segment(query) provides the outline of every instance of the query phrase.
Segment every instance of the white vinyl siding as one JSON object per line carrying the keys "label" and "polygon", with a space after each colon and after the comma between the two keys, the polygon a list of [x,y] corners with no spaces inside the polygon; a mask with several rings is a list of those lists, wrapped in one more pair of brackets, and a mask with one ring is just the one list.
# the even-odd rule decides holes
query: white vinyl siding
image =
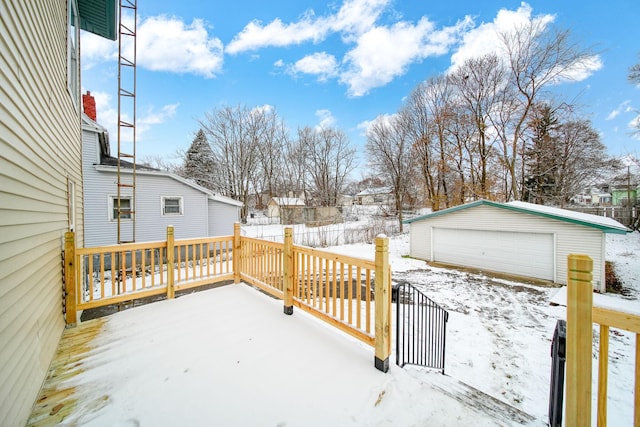
{"label": "white vinyl siding", "polygon": [[225,236],[232,235],[234,231],[234,223],[240,220],[240,207],[238,206],[229,204],[214,200],[208,200],[209,210],[209,236]]}
{"label": "white vinyl siding", "polygon": [[604,287],[604,254],[602,249],[604,233],[597,229],[562,221],[485,205],[481,205],[411,223],[410,244],[410,254],[417,258],[433,261],[432,244],[431,228],[446,228],[476,230],[498,230],[508,232],[524,232],[538,234],[555,234],[555,249],[556,281],[563,284],[567,283],[567,256],[572,253],[583,253],[589,255],[594,261],[594,287],[600,289]]}
{"label": "white vinyl siding", "polygon": [[[73,221],[81,243],[83,234],[80,115],[67,87],[67,0],[36,0],[27,2],[16,1],[0,2],[2,33],[0,42],[0,172],[0,306],[2,321],[0,325],[0,426],[21,426],[25,424],[46,374],[64,327],[61,305],[62,274],[61,253],[64,234]],[[69,180],[76,183],[74,201],[68,201]],[[75,220],[69,218],[69,206],[74,208]]]}

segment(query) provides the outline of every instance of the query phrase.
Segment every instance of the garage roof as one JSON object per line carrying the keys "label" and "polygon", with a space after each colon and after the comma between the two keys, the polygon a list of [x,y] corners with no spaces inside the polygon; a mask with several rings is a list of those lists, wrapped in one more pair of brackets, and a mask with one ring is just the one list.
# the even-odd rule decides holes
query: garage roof
{"label": "garage roof", "polygon": [[446,209],[417,217],[403,221],[403,223],[410,224],[410,223],[440,216],[482,205],[494,207],[548,218],[593,228],[601,230],[605,233],[620,234],[624,234],[632,231],[614,219],[601,216],[571,211],[569,210],[517,201],[506,203],[501,203],[485,200],[479,200],[470,203]]}

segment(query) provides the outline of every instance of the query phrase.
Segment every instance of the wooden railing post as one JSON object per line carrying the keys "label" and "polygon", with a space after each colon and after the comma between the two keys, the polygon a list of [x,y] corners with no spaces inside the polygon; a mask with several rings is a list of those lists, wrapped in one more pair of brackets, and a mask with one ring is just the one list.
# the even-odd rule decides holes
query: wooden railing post
{"label": "wooden railing post", "polygon": [[75,251],[76,247],[75,242],[75,233],[71,231],[65,233],[64,263],[65,287],[65,321],[68,326],[75,326],[77,322],[76,293],[76,271]]}
{"label": "wooden railing post", "polygon": [[375,266],[375,356],[374,362],[377,369],[386,373],[389,369],[389,358],[391,351],[391,333],[390,306],[391,292],[390,287],[389,248],[389,238],[383,235],[378,235],[376,239]]}
{"label": "wooden railing post", "polygon": [[592,319],[593,289],[592,280],[593,262],[591,258],[585,255],[569,254],[568,259],[567,313],[566,362],[566,427],[591,426],[592,359]]}
{"label": "wooden railing post", "polygon": [[174,228],[171,224],[167,228],[167,245],[166,249],[167,259],[167,298],[171,299],[175,298],[175,292],[174,283],[175,273],[174,269],[175,255]]}
{"label": "wooden railing post", "polygon": [[293,312],[293,276],[294,278],[293,269],[293,227],[286,227],[284,231],[284,243],[283,266],[283,273],[284,307],[284,313],[290,316]]}
{"label": "wooden railing post", "polygon": [[233,248],[232,255],[232,263],[234,279],[234,283],[240,283],[241,265],[241,227],[239,222],[235,222],[234,225]]}

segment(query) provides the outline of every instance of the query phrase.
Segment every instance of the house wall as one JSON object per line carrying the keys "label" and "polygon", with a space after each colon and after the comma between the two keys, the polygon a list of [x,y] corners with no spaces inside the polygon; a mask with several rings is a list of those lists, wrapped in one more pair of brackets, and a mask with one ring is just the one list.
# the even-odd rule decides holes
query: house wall
{"label": "house wall", "polygon": [[[67,86],[67,0],[35,0],[27,2],[10,0],[0,2],[0,185],[0,381],[0,426],[24,426],[46,374],[64,327],[61,305],[62,272],[61,257],[64,233],[68,230],[70,219],[69,207],[73,206],[76,233],[83,240],[80,109],[79,94],[71,94]],[[68,204],[68,181],[75,183],[75,198]]]}
{"label": "house wall", "polygon": [[429,261],[433,259],[431,251],[431,227],[442,227],[477,230],[497,230],[519,232],[542,233],[554,233],[556,244],[556,275],[558,283],[567,284],[567,256],[572,253],[588,254],[593,260],[594,264],[593,278],[595,287],[604,290],[604,243],[605,235],[599,230],[562,221],[482,205],[415,222],[410,224],[410,250],[411,256]]}
{"label": "house wall", "polygon": [[240,220],[240,207],[213,200],[208,200],[209,212],[209,223],[208,230],[209,236],[226,236],[234,234],[234,223]]}
{"label": "house wall", "polygon": [[276,218],[280,217],[280,212],[279,205],[272,201],[268,204],[267,208],[268,210],[267,216],[270,218]]}
{"label": "house wall", "polygon": [[[166,227],[173,224],[176,239],[194,238],[208,236],[207,195],[183,183],[165,175],[144,173],[139,171],[136,175],[136,224],[135,240],[139,242],[166,240]],[[94,166],[93,170],[88,169],[85,178],[85,198],[86,202],[85,223],[86,232],[85,243],[86,247],[102,246],[117,244],[117,221],[109,221],[109,195],[117,195],[116,181],[118,175],[114,172],[97,171]],[[162,196],[183,196],[183,215],[173,215],[163,216],[161,201]],[[131,236],[132,221],[121,220],[121,236]],[[131,195],[131,188],[121,192],[122,196]]]}

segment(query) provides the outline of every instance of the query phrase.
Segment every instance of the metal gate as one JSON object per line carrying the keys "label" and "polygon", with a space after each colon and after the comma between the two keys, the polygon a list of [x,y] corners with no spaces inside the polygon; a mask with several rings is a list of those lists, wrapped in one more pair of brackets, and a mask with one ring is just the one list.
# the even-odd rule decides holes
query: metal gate
{"label": "metal gate", "polygon": [[392,298],[396,305],[396,364],[402,366],[410,364],[440,369],[444,375],[445,362],[446,324],[448,320],[448,312],[433,301],[412,285],[407,282],[403,282],[393,286],[392,293]]}

